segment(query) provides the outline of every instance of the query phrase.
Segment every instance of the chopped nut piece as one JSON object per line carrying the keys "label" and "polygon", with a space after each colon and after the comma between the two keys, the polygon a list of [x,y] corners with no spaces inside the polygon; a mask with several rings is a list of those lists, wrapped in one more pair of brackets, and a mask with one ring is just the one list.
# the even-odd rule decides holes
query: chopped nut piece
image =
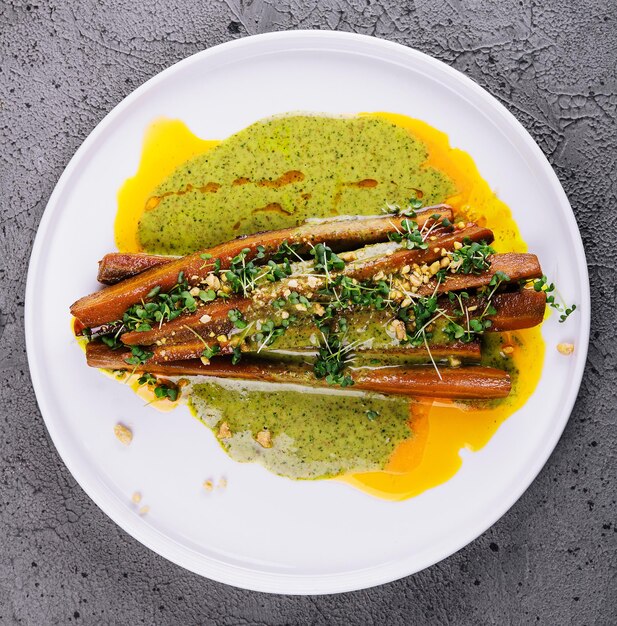
{"label": "chopped nut piece", "polygon": [[220,289],[221,285],[219,278],[216,275],[212,274],[208,274],[205,279],[206,284],[216,291],[216,290]]}
{"label": "chopped nut piece", "polygon": [[284,319],[288,319],[290,315],[289,312],[285,311],[282,311],[281,314],[281,318]]}
{"label": "chopped nut piece", "polygon": [[507,345],[502,348],[502,352],[507,355],[509,355],[513,353],[514,351],[514,346],[510,345]]}
{"label": "chopped nut piece", "polygon": [[409,274],[411,270],[411,269],[410,265],[404,265],[401,271],[402,274]]}
{"label": "chopped nut piece", "polygon": [[212,317],[210,315],[206,314],[204,314],[204,315],[200,317],[200,323],[205,324],[206,324],[211,321]]}
{"label": "chopped nut piece", "polygon": [[134,492],[131,498],[132,502],[135,504],[139,504],[141,501],[142,497],[141,493],[137,492]]}
{"label": "chopped nut piece", "polygon": [[201,356],[200,358],[201,362],[205,365],[210,365],[210,359],[204,356]]}
{"label": "chopped nut piece", "polygon": [[337,255],[344,261],[347,262],[353,261],[357,259],[357,256],[355,252],[351,251],[347,252],[344,252]]}
{"label": "chopped nut piece", "polygon": [[458,358],[451,356],[448,358],[449,365],[452,367],[459,367],[461,364],[461,360]]}
{"label": "chopped nut piece", "polygon": [[570,343],[560,343],[557,345],[557,349],[561,354],[566,355],[571,355],[574,351],[574,344]]}
{"label": "chopped nut piece", "polygon": [[460,221],[456,224],[456,228],[460,230],[464,229],[465,227],[465,222],[461,221]]}
{"label": "chopped nut piece", "polygon": [[312,289],[313,289],[320,285],[321,281],[316,277],[312,275],[309,275],[307,279],[308,286]]}
{"label": "chopped nut piece", "polygon": [[448,266],[450,263],[450,258],[447,256],[443,256],[440,262],[441,267],[444,268],[448,267]]}
{"label": "chopped nut piece", "polygon": [[462,248],[463,246],[463,244],[461,242],[457,241],[455,241],[453,245],[454,245],[455,250],[458,250]]}
{"label": "chopped nut piece", "polygon": [[200,291],[199,287],[192,287],[189,292],[191,296],[198,296],[200,292]]}
{"label": "chopped nut piece", "polygon": [[221,335],[217,336],[217,341],[220,343],[227,343],[228,341],[228,339],[226,335]]}
{"label": "chopped nut piece", "polygon": [[416,287],[418,287],[422,284],[422,280],[419,278],[414,274],[412,276],[411,274],[409,279],[412,285]]}
{"label": "chopped nut piece", "polygon": [[132,442],[133,434],[131,430],[126,426],[118,422],[114,427],[114,433],[116,437],[123,445],[128,446]]}
{"label": "chopped nut piece", "polygon": [[217,488],[222,489],[226,488],[227,486],[227,480],[225,477],[221,477],[217,485]]}
{"label": "chopped nut piece", "polygon": [[308,311],[306,305],[302,304],[298,303],[300,304],[295,305],[295,309],[302,312]]}
{"label": "chopped nut piece", "polygon": [[289,287],[294,288],[294,289],[298,287],[298,281],[295,279],[290,279],[287,284],[288,284]]}
{"label": "chopped nut piece", "polygon": [[412,299],[410,297],[406,297],[401,303],[401,307],[403,308],[407,307],[412,303]]}
{"label": "chopped nut piece", "polygon": [[226,439],[231,438],[232,434],[232,433],[227,422],[222,422],[220,426],[219,425],[218,435],[217,435],[219,439]]}
{"label": "chopped nut piece", "polygon": [[325,314],[325,309],[322,305],[318,303],[314,303],[312,307],[314,314],[321,317]]}
{"label": "chopped nut piece", "polygon": [[396,319],[391,324],[391,328],[394,333],[396,338],[401,341],[406,338],[406,330],[405,325],[403,321]]}
{"label": "chopped nut piece", "polygon": [[207,480],[203,482],[203,486],[206,491],[212,491],[213,489],[213,484],[212,480]]}
{"label": "chopped nut piece", "polygon": [[269,430],[263,430],[256,434],[256,440],[262,447],[267,448],[272,448],[272,436]]}
{"label": "chopped nut piece", "polygon": [[287,288],[283,291],[283,296],[287,298],[291,295],[291,290]]}
{"label": "chopped nut piece", "polygon": [[144,505],[138,511],[141,516],[145,515],[149,512],[150,508],[148,505]]}
{"label": "chopped nut piece", "polygon": [[436,274],[439,270],[441,266],[441,265],[440,261],[436,261],[430,265],[429,270],[432,275]]}

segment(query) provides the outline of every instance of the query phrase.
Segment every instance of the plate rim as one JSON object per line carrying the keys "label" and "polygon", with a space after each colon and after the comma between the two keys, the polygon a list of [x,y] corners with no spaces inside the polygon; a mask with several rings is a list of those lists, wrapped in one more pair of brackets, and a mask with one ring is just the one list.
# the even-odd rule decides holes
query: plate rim
{"label": "plate rim", "polygon": [[[121,528],[152,551],[180,566],[205,577],[241,588],[272,593],[311,595],[347,592],[371,587],[393,581],[418,572],[445,559],[469,544],[497,522],[520,498],[544,467],[562,435],[578,396],[587,357],[590,328],[590,290],[586,259],[580,231],[567,196],[549,161],[526,129],[496,98],[466,75],[443,62],[422,52],[398,43],[366,35],[328,30],[290,30],[254,35],[223,43],[198,52],[174,64],[152,77],[124,98],[97,124],[77,150],[62,173],[47,203],[39,224],[31,253],[26,283],[24,321],[29,370],[38,405],[51,439],[62,461],[81,488],[96,505]],[[574,244],[581,289],[579,311],[581,318],[580,335],[571,385],[559,414],[560,422],[556,424],[535,462],[517,482],[514,491],[504,500],[505,504],[490,513],[470,531],[463,534],[453,546],[437,550],[437,557],[414,563],[408,558],[364,569],[321,575],[306,575],[263,572],[244,568],[203,556],[198,557],[189,549],[150,525],[134,520],[117,507],[117,498],[88,476],[90,472],[73,459],[52,419],[47,417],[52,411],[42,384],[36,347],[33,342],[35,279],[52,218],[61,208],[57,201],[82,158],[117,117],[150,89],[184,67],[231,50],[269,42],[303,40],[314,40],[317,46],[338,40],[352,44],[347,52],[367,55],[367,47],[384,52],[391,51],[422,62],[445,73],[471,90],[508,124],[533,152],[542,167],[541,173],[558,198],[569,233]],[[280,49],[272,52],[280,54],[285,49]]]}

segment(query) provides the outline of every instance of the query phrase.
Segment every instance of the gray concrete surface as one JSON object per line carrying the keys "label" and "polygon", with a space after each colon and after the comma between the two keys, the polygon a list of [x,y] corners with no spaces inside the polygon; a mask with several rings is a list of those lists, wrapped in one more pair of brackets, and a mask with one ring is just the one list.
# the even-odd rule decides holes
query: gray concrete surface
{"label": "gray concrete surface", "polygon": [[[328,0],[229,0],[214,2],[191,0],[84,0],[1,0],[0,5],[0,535],[0,622],[40,625],[62,623],[145,624],[613,624],[617,623],[615,446],[616,442],[616,264],[614,246],[617,206],[617,78],[617,7],[614,0],[416,0]],[[139,84],[174,62],[204,48],[249,34],[292,28],[331,28],[376,35],[418,48],[462,70],[500,99],[527,127],[551,161],[572,202],[587,249],[593,296],[593,329],[587,368],[580,395],[566,432],[542,474],[510,512],[487,533],[454,556],[419,574],[379,588],[338,596],[311,598],[278,597],[242,591],[201,579],[156,556],[117,528],[82,492],[63,465],[49,440],[30,384],[23,337],[23,295],[30,248],[45,204],[66,163],[97,122]]]}

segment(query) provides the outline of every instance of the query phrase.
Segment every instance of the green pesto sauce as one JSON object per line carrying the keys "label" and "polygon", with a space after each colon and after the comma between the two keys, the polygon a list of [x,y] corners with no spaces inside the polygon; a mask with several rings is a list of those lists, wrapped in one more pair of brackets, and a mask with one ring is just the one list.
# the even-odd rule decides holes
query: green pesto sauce
{"label": "green pesto sauce", "polygon": [[151,253],[186,254],[245,234],[297,225],[310,218],[338,215],[377,215],[385,202],[405,205],[411,197],[421,197],[425,207],[442,201],[455,190],[453,184],[442,172],[423,165],[428,155],[425,145],[402,128],[386,120],[366,117],[336,118],[304,115],[280,117],[255,123],[225,140],[214,149],[187,162],[178,168],[154,191],[153,198],[161,199],[154,208],[145,212],[140,221],[138,235],[144,250]]}
{"label": "green pesto sauce", "polygon": [[[409,426],[409,399],[347,393],[319,393],[306,390],[279,390],[256,385],[232,385],[210,381],[194,386],[190,401],[191,407],[199,419],[216,433],[225,421],[233,436],[219,441],[231,458],[239,462],[257,462],[273,473],[295,479],[315,479],[333,477],[345,473],[383,469],[397,445],[412,435]],[[256,441],[257,433],[268,430],[271,436],[272,448],[263,447]],[[378,414],[369,420],[369,410]]]}

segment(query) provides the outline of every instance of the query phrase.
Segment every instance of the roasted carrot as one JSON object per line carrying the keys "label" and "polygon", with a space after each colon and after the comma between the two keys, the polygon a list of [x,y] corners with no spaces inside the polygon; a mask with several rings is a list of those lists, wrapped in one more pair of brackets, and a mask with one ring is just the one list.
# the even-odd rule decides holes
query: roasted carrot
{"label": "roasted carrot", "polygon": [[489,243],[494,239],[493,231],[470,223],[463,229],[450,232],[435,232],[435,240],[429,241],[430,245],[426,250],[416,249],[400,249],[386,256],[350,264],[344,271],[345,275],[361,280],[365,280],[379,272],[389,273],[405,265],[414,264],[421,265],[425,263],[429,264],[441,258],[441,249],[451,251],[455,242],[462,242],[466,240]]}
{"label": "roasted carrot", "polygon": [[[505,397],[510,393],[511,383],[507,373],[495,368],[476,366],[453,368],[444,367],[437,370],[431,366],[392,367],[357,369],[352,372],[354,382],[353,389],[405,396],[423,396],[464,399],[488,399]],[[136,367],[135,371],[164,376],[188,376],[197,375],[230,379],[249,380],[328,387],[325,380],[316,378],[309,367],[265,360],[245,358],[238,364],[234,365],[226,358],[219,358],[206,365],[199,360],[193,360],[163,364],[148,363]],[[134,370],[124,361],[130,353],[123,350],[114,351],[101,344],[89,343],[86,351],[88,366],[116,370]]]}
{"label": "roasted carrot", "polygon": [[[429,363],[431,358],[436,361],[443,361],[450,358],[458,359],[465,362],[475,362],[480,360],[481,356],[480,342],[473,342],[465,343],[457,341],[449,344],[430,345],[430,351],[424,346],[414,347],[409,345],[366,349],[359,347],[355,353],[364,358],[371,358],[391,360],[402,359],[419,363]],[[229,343],[220,344],[214,339],[203,341],[196,339],[184,343],[169,345],[155,346],[150,349],[153,353],[152,362],[163,363],[200,358],[206,347],[218,346],[220,352],[216,354],[225,355],[231,354],[233,349]],[[300,349],[293,351],[298,355],[305,354],[307,358],[315,353],[315,348],[306,347],[306,350]],[[262,351],[263,356],[276,355],[276,349],[268,348]],[[245,354],[254,354],[254,352],[248,352]]]}
{"label": "roasted carrot", "polygon": [[462,274],[448,273],[445,280],[438,283],[434,278],[417,290],[420,295],[429,295],[435,292],[441,293],[479,288],[488,285],[498,271],[507,276],[507,282],[512,282],[542,277],[542,271],[536,255],[525,253],[505,253],[492,255],[488,259],[491,265],[489,269],[477,274]]}
{"label": "roasted carrot", "polygon": [[154,255],[139,253],[109,253],[104,256],[99,263],[97,279],[101,284],[111,285],[136,275],[150,268],[168,263],[179,257]]}
{"label": "roasted carrot", "polygon": [[[383,216],[377,217],[343,219],[304,224],[297,227],[248,235],[149,269],[135,276],[80,299],[71,306],[71,314],[87,327],[94,327],[120,318],[131,305],[146,299],[153,288],[158,287],[164,292],[173,288],[181,271],[192,284],[196,284],[212,271],[216,260],[220,262],[221,269],[229,268],[231,261],[243,250],[247,250],[246,261],[254,259],[260,246],[264,251],[263,262],[267,261],[284,242],[298,246],[299,253],[307,253],[314,244],[325,242],[335,251],[354,249],[369,244],[387,240],[388,234],[401,227],[401,223],[406,217]],[[442,205],[420,210],[414,219],[420,226],[431,220],[433,215],[450,219],[452,215],[452,208]],[[205,261],[203,255],[211,255]]]}

